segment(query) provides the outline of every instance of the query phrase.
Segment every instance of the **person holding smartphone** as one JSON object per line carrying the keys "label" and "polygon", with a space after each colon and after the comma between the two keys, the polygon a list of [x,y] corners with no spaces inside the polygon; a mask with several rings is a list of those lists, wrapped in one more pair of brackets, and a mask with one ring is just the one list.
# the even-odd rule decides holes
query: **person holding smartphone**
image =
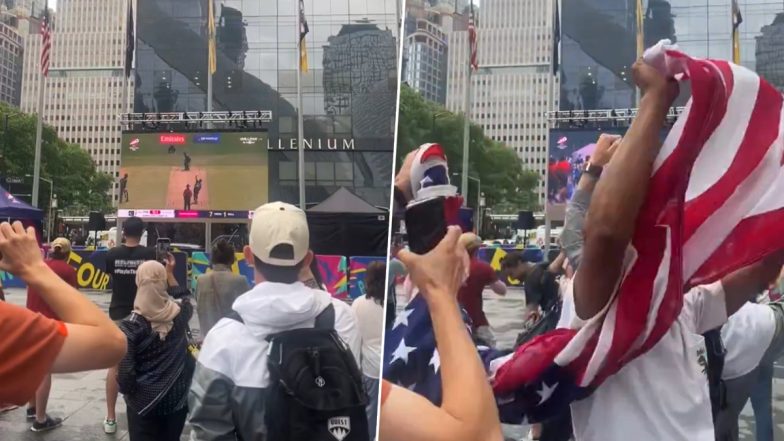
{"label": "person holding smartphone", "polygon": [[[109,309],[109,315],[118,325],[123,320],[131,315],[137,291],[136,278],[137,268],[146,261],[156,260],[156,249],[140,245],[145,228],[144,222],[139,217],[131,217],[125,221],[122,227],[125,243],[108,251],[106,255],[106,272],[110,275],[112,282],[112,296]],[[117,368],[113,367],[107,372],[106,389],[107,415],[103,423],[105,433],[110,434],[115,433],[117,429],[115,408],[118,395]]]}
{"label": "person holding smartphone", "polygon": [[423,255],[418,255],[404,249],[397,256],[407,266],[411,278],[428,304],[440,358],[441,381],[443,390],[443,399],[440,406],[436,406],[422,396],[386,381],[382,383],[380,419],[380,441],[499,441],[503,439],[498,413],[493,393],[486,378],[485,370],[463,321],[457,301],[457,293],[466,276],[467,254],[464,246],[459,243],[460,227],[453,226],[448,228],[447,234],[434,249]]}

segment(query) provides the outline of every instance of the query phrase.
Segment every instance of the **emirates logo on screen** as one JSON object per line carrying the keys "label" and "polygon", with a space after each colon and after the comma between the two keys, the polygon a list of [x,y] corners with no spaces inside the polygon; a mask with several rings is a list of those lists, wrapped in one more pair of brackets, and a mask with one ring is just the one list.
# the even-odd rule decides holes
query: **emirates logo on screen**
{"label": "emirates logo on screen", "polygon": [[160,143],[168,145],[182,145],[186,143],[186,139],[185,135],[179,134],[174,134],[168,133],[170,134],[160,134]]}

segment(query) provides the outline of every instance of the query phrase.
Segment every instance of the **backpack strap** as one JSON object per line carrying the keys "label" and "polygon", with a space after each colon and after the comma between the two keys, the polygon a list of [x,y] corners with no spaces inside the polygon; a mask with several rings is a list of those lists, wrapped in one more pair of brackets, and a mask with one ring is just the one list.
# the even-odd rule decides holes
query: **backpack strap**
{"label": "backpack strap", "polygon": [[314,328],[319,329],[323,329],[330,330],[334,329],[336,312],[335,312],[334,306],[331,302],[316,318]]}
{"label": "backpack strap", "polygon": [[244,322],[242,318],[236,311],[232,310],[226,317],[226,318],[237,321],[238,322],[242,324],[244,324]]}
{"label": "backpack strap", "polygon": [[[315,320],[314,329],[330,330],[334,330],[335,320],[335,311],[334,307],[331,302],[323,311],[316,316]],[[265,339],[267,342],[271,342],[278,334],[270,334]],[[228,317],[233,319],[235,317]]]}
{"label": "backpack strap", "polygon": [[721,377],[723,371],[726,354],[726,349],[723,343],[720,332],[721,328],[717,328],[702,334],[705,340],[707,363],[707,374],[713,415],[714,419],[719,412],[727,407],[726,385]]}

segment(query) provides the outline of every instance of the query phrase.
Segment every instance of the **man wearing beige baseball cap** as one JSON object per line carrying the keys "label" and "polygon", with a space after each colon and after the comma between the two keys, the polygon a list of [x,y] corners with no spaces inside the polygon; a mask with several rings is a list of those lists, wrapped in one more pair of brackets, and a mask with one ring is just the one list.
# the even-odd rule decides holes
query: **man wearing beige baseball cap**
{"label": "man wearing beige baseball cap", "polygon": [[[278,339],[288,331],[303,328],[323,328],[324,317],[328,316],[333,328],[350,350],[352,362],[359,364],[360,338],[356,320],[349,305],[320,290],[310,288],[298,280],[300,271],[310,265],[315,256],[309,247],[309,231],[305,213],[295,206],[280,202],[272,202],[255,209],[250,229],[249,244],[244,250],[245,259],[254,269],[255,286],[234,301],[232,308],[236,315],[221,319],[208,333],[201,349],[189,396],[190,423],[193,429],[191,440],[206,440],[221,439],[232,432],[240,439],[266,439],[274,429],[267,426],[270,412],[276,411],[276,385],[268,368],[268,362],[275,363],[278,357],[267,357],[270,351],[275,352]],[[285,373],[286,366],[279,366]]]}

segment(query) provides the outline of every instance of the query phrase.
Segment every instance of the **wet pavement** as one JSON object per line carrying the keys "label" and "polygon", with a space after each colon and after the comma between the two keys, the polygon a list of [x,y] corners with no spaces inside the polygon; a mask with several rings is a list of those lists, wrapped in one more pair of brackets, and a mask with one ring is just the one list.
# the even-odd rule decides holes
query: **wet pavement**
{"label": "wet pavement", "polygon": [[[525,303],[522,289],[511,289],[505,297],[498,296],[487,289],[484,294],[484,309],[497,340],[499,348],[511,348],[523,326],[522,313]],[[776,367],[776,378],[774,378],[773,395],[774,423],[774,439],[784,441],[784,362],[780,361]],[[740,441],[754,441],[754,419],[750,404],[748,404],[740,416]],[[504,425],[504,434],[508,440],[516,441],[525,439],[529,430],[529,426],[511,425]],[[397,291],[398,295],[398,308],[402,309],[405,304],[405,300],[402,296],[403,290],[400,286]]]}
{"label": "wet pavement", "polygon": [[[62,427],[43,433],[30,432],[30,423],[26,421],[24,407],[8,412],[0,414],[0,440],[5,441],[87,441],[128,440],[126,408],[121,395],[118,400],[116,409],[118,428],[116,434],[108,435],[104,433],[102,423],[106,413],[105,387],[106,370],[54,375],[47,411],[49,415],[65,419]],[[25,290],[17,289],[5,289],[7,300],[11,303],[24,305],[26,298]],[[105,311],[108,311],[110,294],[100,292],[89,292],[88,296]],[[190,431],[186,425],[182,438],[183,441],[188,440]],[[198,326],[195,316],[190,323],[196,334]]]}

